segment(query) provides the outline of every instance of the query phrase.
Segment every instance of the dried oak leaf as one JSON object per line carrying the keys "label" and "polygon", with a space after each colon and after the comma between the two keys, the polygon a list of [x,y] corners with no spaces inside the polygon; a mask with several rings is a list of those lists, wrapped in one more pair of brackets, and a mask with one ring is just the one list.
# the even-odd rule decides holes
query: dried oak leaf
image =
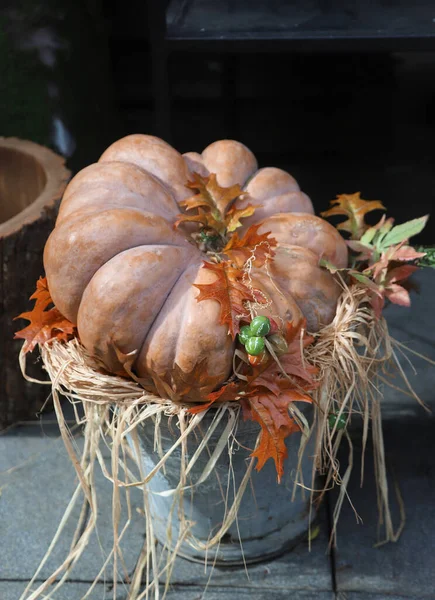
{"label": "dried oak leaf", "polygon": [[186,186],[197,191],[195,195],[181,202],[180,206],[189,211],[197,209],[198,213],[194,215],[179,214],[174,227],[186,222],[198,222],[222,235],[232,232],[243,225],[239,219],[253,215],[256,207],[250,204],[240,210],[235,205],[235,201],[239,198],[243,198],[247,195],[238,184],[228,187],[223,187],[218,184],[216,174],[212,173],[208,176],[203,176],[195,172],[192,179]]}
{"label": "dried oak leaf", "polygon": [[243,274],[240,270],[233,267],[229,261],[225,261],[218,263],[213,263],[203,262],[203,268],[213,271],[216,276],[216,280],[210,284],[193,284],[200,292],[196,299],[198,302],[206,300],[217,300],[220,304],[220,323],[227,326],[233,340],[240,329],[240,320],[246,313],[246,309],[244,305],[245,301],[253,301],[261,303],[265,302],[264,296],[254,289],[251,291],[242,281]]}
{"label": "dried oak leaf", "polygon": [[200,404],[189,409],[190,414],[197,414],[206,410],[214,403],[234,401],[238,399],[239,397],[241,387],[239,382],[231,382],[221,387],[218,391],[212,392],[207,396],[208,402]]}
{"label": "dried oak leaf", "polygon": [[57,308],[53,307],[47,310],[47,307],[53,303],[49,291],[46,278],[41,277],[37,283],[37,288],[30,298],[36,301],[32,311],[25,312],[16,317],[15,320],[21,318],[30,321],[29,325],[23,329],[15,333],[14,339],[24,339],[25,341],[23,348],[24,353],[31,352],[39,344],[43,344],[54,339],[66,341],[72,336],[76,334],[76,326],[63,316]]}
{"label": "dried oak leaf", "polygon": [[287,456],[286,437],[300,429],[289,413],[290,404],[297,401],[312,402],[311,397],[304,392],[317,386],[313,378],[318,369],[303,361],[302,351],[305,347],[312,343],[313,338],[306,335],[303,321],[296,324],[288,324],[285,335],[289,348],[288,353],[280,357],[281,365],[292,378],[284,376],[279,365],[270,357],[266,362],[254,367],[246,365],[244,376],[248,379],[230,383],[207,396],[209,403],[191,408],[190,413],[196,414],[205,410],[217,402],[240,400],[245,420],[249,419],[260,424],[261,433],[258,445],[251,455],[257,459],[256,469],[260,470],[268,459],[273,459],[276,466],[278,481],[281,480],[284,470],[284,461]]}
{"label": "dried oak leaf", "polygon": [[223,187],[218,184],[216,174],[212,173],[208,176],[203,176],[195,172],[193,175],[193,181],[188,182],[187,187],[198,191],[195,195],[181,202],[180,205],[188,210],[199,207],[208,207],[211,211],[215,211],[223,215],[235,201],[238,197],[243,196],[244,192],[238,184],[228,187]]}
{"label": "dried oak leaf", "polygon": [[255,258],[253,262],[254,266],[259,267],[263,266],[268,257],[273,257],[275,253],[273,249],[277,244],[276,238],[269,238],[270,232],[258,234],[258,230],[262,224],[251,225],[241,239],[235,231],[222,252],[229,257],[237,266],[242,267],[248,259],[254,256]]}
{"label": "dried oak leaf", "polygon": [[197,223],[201,224],[205,227],[214,230],[219,233],[223,233],[225,229],[224,224],[219,220],[214,217],[213,214],[206,212],[200,208],[198,210],[198,214],[192,215],[180,214],[174,224],[174,228],[178,228],[182,223]]}
{"label": "dried oak leaf", "polygon": [[314,338],[306,333],[305,327],[306,321],[302,320],[296,323],[290,322],[286,324],[284,334],[288,347],[288,351],[279,357],[279,364],[271,357],[265,362],[253,368],[250,374],[247,374],[249,386],[247,389],[261,386],[276,394],[282,387],[281,379],[287,381],[292,385],[290,380],[283,375],[283,371],[288,377],[293,378],[293,387],[306,390],[315,388],[317,384],[313,377],[319,372],[317,368],[304,359],[303,350],[314,342]]}
{"label": "dried oak leaf", "polygon": [[368,201],[361,199],[360,192],[352,194],[345,194],[337,195],[337,198],[331,201],[331,208],[321,213],[321,217],[328,217],[338,215],[343,215],[348,217],[345,221],[337,225],[337,229],[349,232],[353,240],[359,240],[367,228],[364,218],[366,214],[374,210],[386,210],[381,201]]}
{"label": "dried oak leaf", "polygon": [[[185,371],[175,362],[172,369],[164,373],[158,373],[149,369],[148,373],[151,378],[154,385],[154,393],[163,398],[168,398],[175,402],[207,402],[208,396],[211,392],[221,382],[221,377],[209,375],[207,367],[208,359],[204,358],[195,364],[191,371]],[[142,379],[136,379],[146,389],[152,390],[147,385],[143,385]]]}
{"label": "dried oak leaf", "polygon": [[257,395],[240,400],[245,420],[251,420],[260,424],[261,428],[259,443],[250,456],[257,458],[256,470],[260,471],[269,458],[274,460],[276,468],[278,482],[279,484],[284,473],[284,462],[288,455],[285,439],[293,433],[299,431],[299,426],[289,414],[289,405],[293,402],[299,401],[312,402],[310,397],[294,389],[288,389],[276,395],[272,394],[267,390],[259,392]]}
{"label": "dried oak leaf", "polygon": [[226,228],[227,232],[234,232],[238,228],[242,226],[242,224],[240,221],[241,218],[245,218],[253,215],[258,205],[253,205],[249,204],[245,207],[240,209],[233,206],[230,208],[225,216],[225,220]]}

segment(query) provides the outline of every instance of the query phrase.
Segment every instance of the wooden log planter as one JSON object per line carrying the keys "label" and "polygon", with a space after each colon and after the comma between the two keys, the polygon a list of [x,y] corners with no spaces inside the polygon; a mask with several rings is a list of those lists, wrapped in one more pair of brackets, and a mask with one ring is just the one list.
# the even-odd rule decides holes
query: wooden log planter
{"label": "wooden log planter", "polygon": [[[32,142],[14,138],[0,138],[0,428],[19,420],[33,418],[44,402],[48,394],[46,386],[34,386],[23,378],[17,361],[22,342],[13,338],[15,332],[23,322],[14,322],[14,317],[27,310],[29,297],[34,289],[34,282],[43,272],[42,255],[45,242],[54,224],[58,206],[70,174],[64,163],[64,159],[48,149]],[[42,375],[41,368],[30,360],[29,367],[38,378]]]}

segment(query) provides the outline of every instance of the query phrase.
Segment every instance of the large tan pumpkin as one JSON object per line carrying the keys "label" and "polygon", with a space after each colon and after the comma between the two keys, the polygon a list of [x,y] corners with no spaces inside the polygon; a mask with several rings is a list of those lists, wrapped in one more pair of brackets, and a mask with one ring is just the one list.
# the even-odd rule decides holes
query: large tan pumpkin
{"label": "large tan pumpkin", "polygon": [[249,202],[260,206],[254,215],[244,220],[243,230],[255,223],[262,222],[259,233],[269,232],[279,243],[268,273],[255,269],[252,275],[255,287],[263,291],[272,303],[261,313],[285,321],[306,318],[309,330],[314,332],[333,319],[340,290],[330,274],[317,265],[321,256],[340,267],[347,266],[347,250],[343,239],[331,225],[314,215],[311,202],[291,175],[277,168],[259,168],[252,152],[241,143],[230,140],[217,141],[206,148],[202,154],[190,153],[182,155],[162,140],[148,135],[131,135],[116,142],[106,150],[98,162],[79,172],[70,183],[64,195],[56,225],[46,245],[44,256],[45,269],[54,303],[65,316],[77,324],[81,341],[89,351],[103,360],[109,370],[116,372],[122,369],[113,346],[125,353],[138,351],[134,369],[144,378],[151,369],[159,375],[171,372],[175,364],[188,373],[206,357],[208,373],[224,381],[230,374],[235,343],[224,326],[219,324],[220,304],[214,300],[195,301],[199,291],[193,284],[214,282],[216,275],[201,265],[207,256],[188,240],[189,235],[172,227],[181,208],[176,204],[193,194],[186,186],[195,171],[204,175],[216,172],[218,184],[226,187],[238,183],[249,193],[249,199],[237,200],[240,207]]}

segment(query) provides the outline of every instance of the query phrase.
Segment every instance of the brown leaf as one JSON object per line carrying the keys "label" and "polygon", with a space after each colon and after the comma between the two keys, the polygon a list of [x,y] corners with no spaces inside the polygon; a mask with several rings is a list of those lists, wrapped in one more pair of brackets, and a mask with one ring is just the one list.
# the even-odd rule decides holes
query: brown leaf
{"label": "brown leaf", "polygon": [[[208,359],[204,358],[196,363],[191,371],[185,371],[175,362],[173,368],[163,373],[158,373],[148,368],[149,375],[152,379],[156,393],[163,398],[168,398],[175,402],[206,402],[211,391],[217,387],[221,380],[221,376],[211,376],[208,372]],[[150,388],[142,382],[148,383],[147,381],[133,377],[146,389]]]}
{"label": "brown leaf", "polygon": [[328,217],[338,215],[344,215],[348,218],[343,222],[337,225],[337,229],[350,232],[353,240],[359,240],[367,228],[364,218],[367,213],[377,209],[386,210],[381,201],[368,201],[361,199],[360,191],[354,194],[342,194],[337,196],[337,198],[331,201],[331,208],[321,213],[321,217]]}
{"label": "brown leaf", "polygon": [[238,184],[228,187],[223,187],[218,184],[216,174],[212,173],[208,176],[203,176],[198,173],[193,173],[193,181],[187,182],[187,187],[198,191],[195,195],[181,202],[180,205],[188,211],[195,210],[199,212],[195,215],[178,215],[174,228],[185,222],[197,222],[223,236],[234,231],[242,225],[239,219],[254,215],[256,206],[248,205],[242,209],[237,209],[234,203],[239,198],[245,198],[248,194],[242,190]]}
{"label": "brown leaf", "polygon": [[289,406],[292,402],[299,401],[311,402],[311,398],[295,390],[287,390],[276,396],[269,393],[263,393],[241,400],[242,408],[245,420],[251,420],[260,424],[261,428],[260,439],[256,449],[252,452],[251,456],[257,458],[256,470],[260,472],[267,460],[274,459],[279,484],[284,473],[284,461],[288,454],[285,439],[292,433],[299,431],[299,427],[289,413]]}
{"label": "brown leaf", "polygon": [[191,408],[189,412],[196,414],[208,409],[213,403],[239,400],[243,410],[244,420],[249,419],[259,423],[261,427],[261,434],[258,446],[251,455],[257,459],[256,469],[260,470],[268,459],[273,458],[276,467],[279,482],[283,474],[283,466],[287,453],[285,441],[287,436],[300,429],[289,413],[289,405],[295,401],[313,402],[305,392],[309,389],[313,389],[317,384],[312,377],[318,372],[313,366],[303,362],[302,350],[314,340],[305,334],[303,321],[294,325],[289,324],[286,330],[286,339],[289,345],[288,355],[282,355],[279,360],[294,377],[294,380],[284,376],[276,362],[269,355],[269,360],[256,367],[245,366],[244,375],[245,379],[230,383],[208,395],[209,402]]}
{"label": "brown leaf", "polygon": [[307,384],[314,387],[316,385],[313,378],[318,372],[317,368],[304,360],[303,351],[314,342],[314,336],[309,336],[306,332],[306,322],[304,320],[297,323],[289,322],[286,325],[286,330],[284,334],[288,345],[288,352],[280,357],[281,364],[288,375],[292,375],[302,380]]}
{"label": "brown leaf", "polygon": [[62,341],[66,341],[76,334],[76,327],[67,319],[62,315],[58,309],[54,307],[47,310],[45,309],[53,303],[49,291],[46,278],[41,277],[37,283],[37,288],[30,298],[36,301],[32,311],[25,312],[19,315],[16,319],[22,318],[31,321],[29,325],[23,329],[15,333],[14,339],[24,339],[25,341],[23,348],[24,353],[31,352],[39,344],[43,344],[54,339]]}
{"label": "brown leaf", "polygon": [[206,397],[218,384],[221,380],[220,376],[213,377],[208,374],[207,365],[208,359],[204,358],[198,362],[190,372],[184,372],[176,362],[171,373],[171,387],[176,394],[182,398],[187,396],[195,398],[198,394],[201,397]]}
{"label": "brown leaf", "polygon": [[34,308],[38,307],[43,310],[53,303],[48,287],[47,278],[41,276],[37,282],[36,291],[30,296],[30,300],[35,300],[35,304]]}
{"label": "brown leaf", "polygon": [[213,404],[219,402],[223,402],[234,401],[238,400],[238,396],[240,392],[240,387],[241,387],[239,383],[232,382],[223,386],[218,390],[207,395],[207,399],[210,400],[206,403],[203,403],[189,409],[190,414],[197,414],[206,410]]}
{"label": "brown leaf", "polygon": [[240,329],[240,321],[242,316],[246,314],[246,309],[244,305],[245,301],[253,301],[264,303],[265,301],[263,297],[259,292],[257,295],[255,290],[251,291],[242,281],[242,272],[238,269],[234,268],[228,260],[217,264],[213,263],[204,262],[203,267],[214,272],[217,277],[215,282],[208,284],[194,284],[194,286],[200,290],[200,294],[195,298],[198,302],[206,300],[217,300],[220,304],[220,324],[228,326],[229,332],[234,340]]}
{"label": "brown leaf", "polygon": [[228,232],[232,232],[243,225],[239,220],[242,218],[248,217],[253,215],[258,205],[253,205],[249,204],[244,208],[238,209],[234,206],[228,211],[225,218],[226,228]]}
{"label": "brown leaf", "polygon": [[195,195],[181,202],[180,205],[188,210],[200,207],[207,207],[210,211],[215,212],[223,218],[226,212],[238,197],[245,195],[241,187],[237,184],[230,187],[223,187],[218,184],[216,174],[212,173],[208,176],[204,177],[198,173],[193,173],[193,181],[187,182],[187,187],[198,191]]}
{"label": "brown leaf", "polygon": [[194,215],[179,214],[173,226],[176,230],[182,223],[198,223],[209,229],[212,229],[219,233],[224,233],[225,229],[225,224],[216,219],[212,214],[206,212],[201,209],[198,209],[198,214]]}
{"label": "brown leaf", "polygon": [[258,234],[258,229],[262,226],[259,224],[250,226],[241,239],[236,232],[235,232],[223,250],[223,253],[227,255],[237,266],[242,267],[251,256],[255,255],[254,266],[259,267],[263,266],[268,257],[273,257],[275,253],[273,249],[277,244],[276,238],[269,238],[270,232]]}

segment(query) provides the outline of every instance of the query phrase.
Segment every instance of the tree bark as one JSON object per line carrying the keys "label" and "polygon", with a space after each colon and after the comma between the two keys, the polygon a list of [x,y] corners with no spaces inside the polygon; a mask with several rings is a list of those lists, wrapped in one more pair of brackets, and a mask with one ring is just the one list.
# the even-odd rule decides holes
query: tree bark
{"label": "tree bark", "polygon": [[[51,392],[49,387],[27,382],[23,377],[19,365],[18,357],[23,340],[13,340],[14,333],[26,326],[26,321],[13,321],[20,313],[31,310],[32,304],[28,299],[35,289],[37,280],[43,273],[43,249],[48,236],[53,228],[59,204],[70,175],[64,164],[64,159],[45,147],[21,139],[0,137],[0,429],[13,422],[34,418]],[[36,349],[29,357],[29,374],[39,379],[48,379],[42,370]]]}

